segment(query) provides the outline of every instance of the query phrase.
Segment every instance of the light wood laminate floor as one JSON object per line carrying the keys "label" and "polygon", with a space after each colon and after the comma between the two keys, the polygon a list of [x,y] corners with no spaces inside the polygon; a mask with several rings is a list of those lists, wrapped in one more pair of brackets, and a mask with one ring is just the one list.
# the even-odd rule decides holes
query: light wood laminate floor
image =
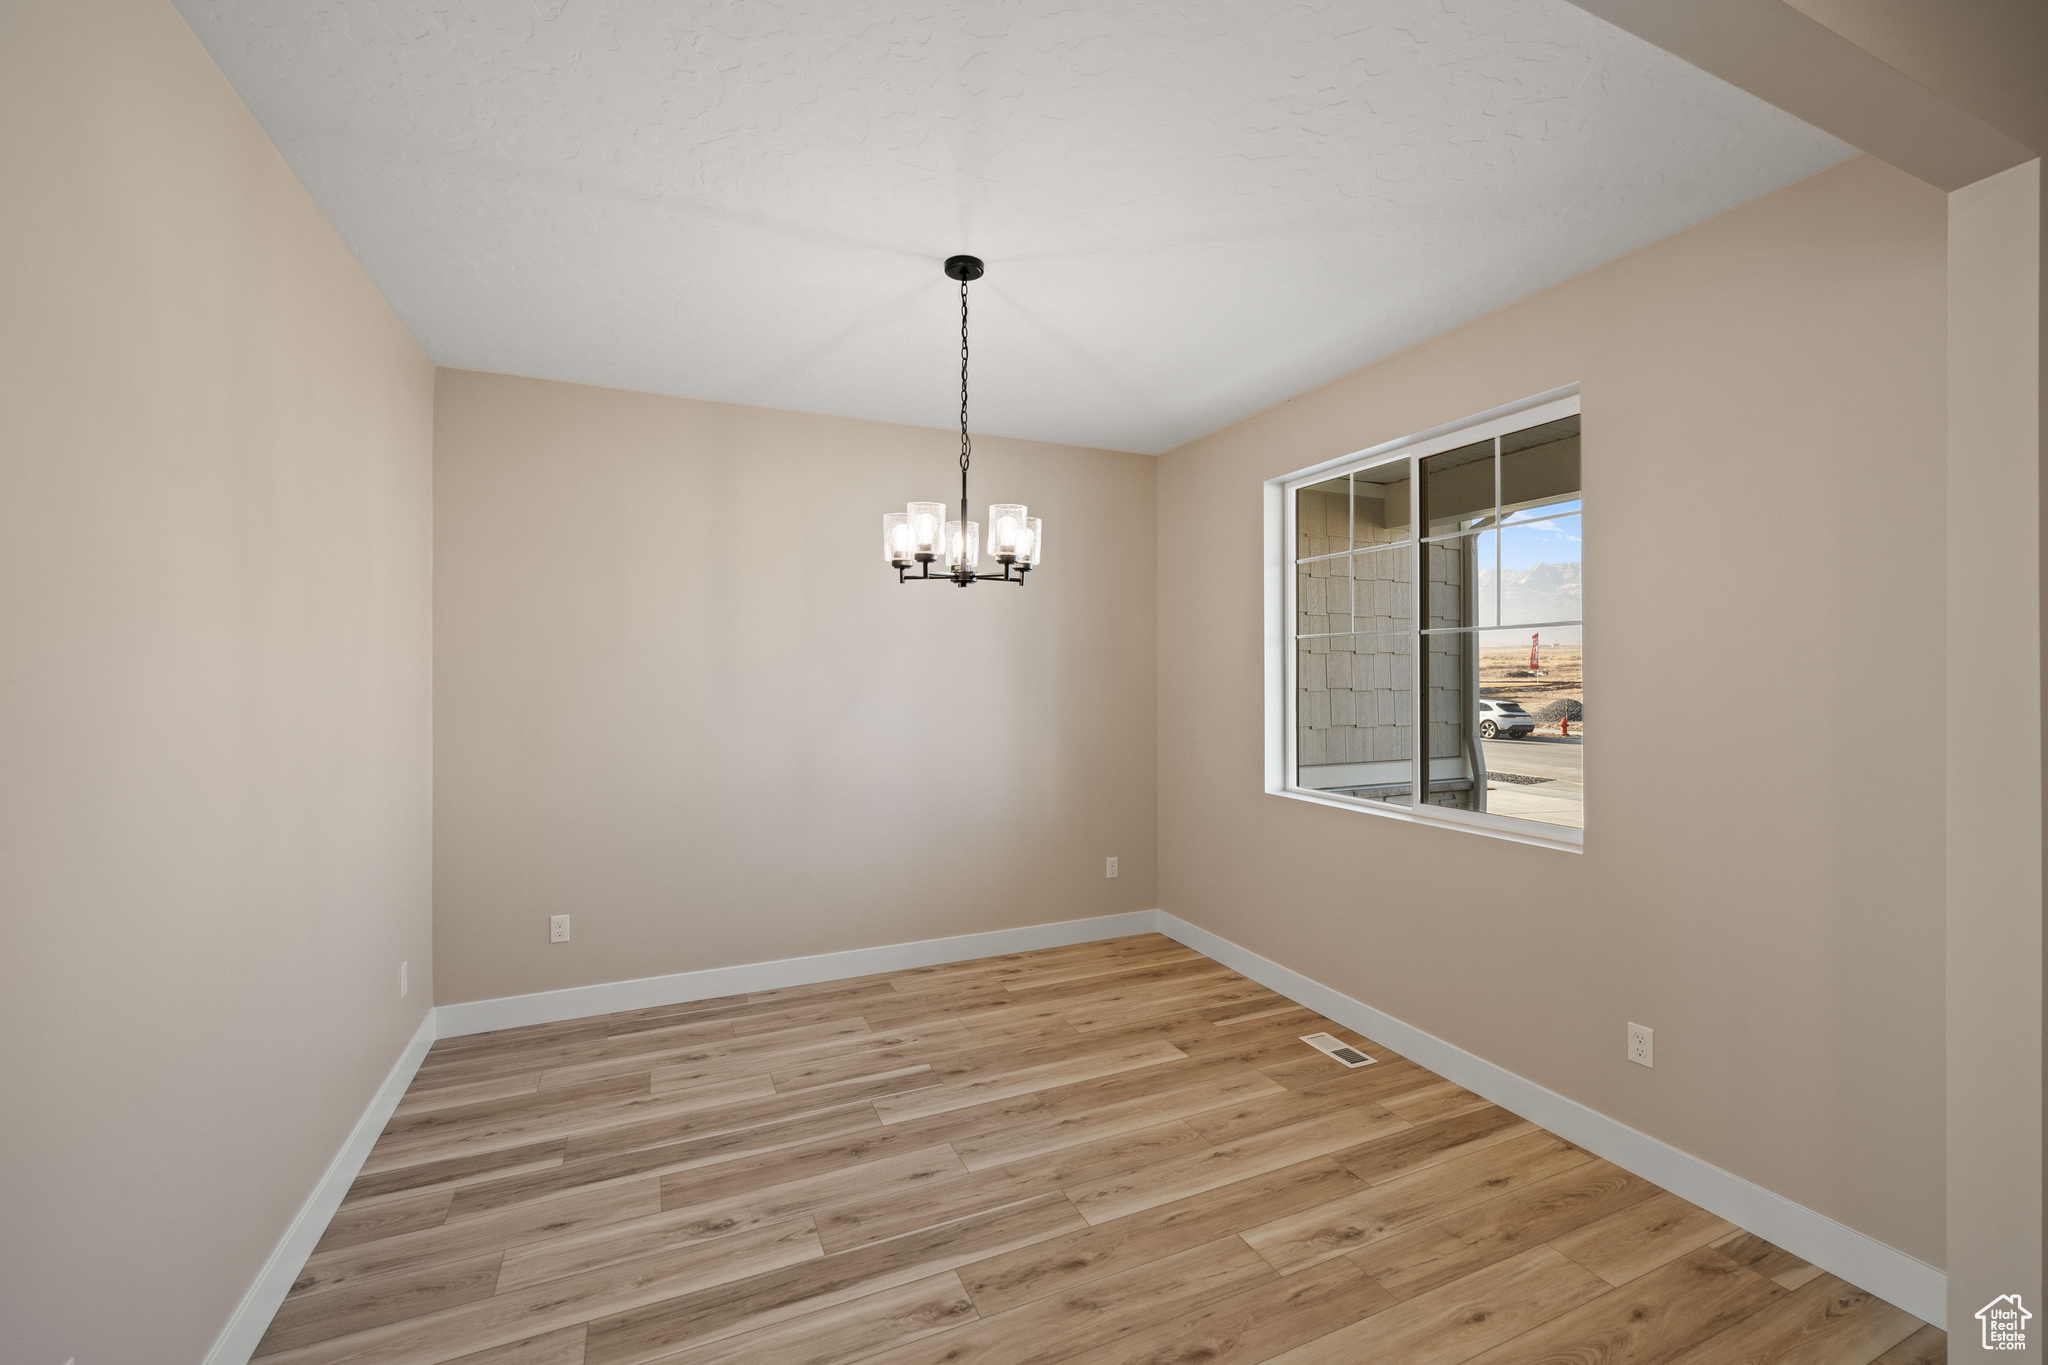
{"label": "light wood laminate floor", "polygon": [[[1144,936],[446,1040],[433,1048],[257,1352],[263,1363],[426,1365],[826,1365],[1027,1365],[1052,1361],[1107,1365],[1498,1365],[1572,1362],[1576,1365],[1923,1365],[1945,1359],[1945,1337],[1907,1314],[1161,936]],[[1379,1060],[1349,1071],[1297,1039],[1331,1031]]]}

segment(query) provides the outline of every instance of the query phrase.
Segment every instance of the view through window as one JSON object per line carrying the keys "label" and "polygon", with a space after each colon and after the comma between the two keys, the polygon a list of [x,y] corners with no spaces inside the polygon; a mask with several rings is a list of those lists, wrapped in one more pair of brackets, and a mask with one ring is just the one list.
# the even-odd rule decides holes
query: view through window
{"label": "view through window", "polygon": [[1579,419],[1575,401],[1540,412],[1542,420],[1480,437],[1437,440],[1302,481],[1289,490],[1293,552],[1291,781],[1302,790],[1412,808],[1419,765],[1432,816],[1464,811],[1475,823],[1531,822],[1554,831],[1583,829],[1584,680]]}

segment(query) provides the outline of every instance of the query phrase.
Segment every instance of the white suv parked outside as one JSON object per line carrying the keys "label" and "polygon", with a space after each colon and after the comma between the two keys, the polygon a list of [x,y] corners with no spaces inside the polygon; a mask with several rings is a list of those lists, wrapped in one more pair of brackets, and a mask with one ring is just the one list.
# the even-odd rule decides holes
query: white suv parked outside
{"label": "white suv parked outside", "polygon": [[1536,720],[1519,703],[1511,700],[1491,700],[1483,699],[1477,702],[1479,718],[1478,728],[1481,738],[1492,739],[1504,735],[1514,738],[1526,737],[1536,729]]}

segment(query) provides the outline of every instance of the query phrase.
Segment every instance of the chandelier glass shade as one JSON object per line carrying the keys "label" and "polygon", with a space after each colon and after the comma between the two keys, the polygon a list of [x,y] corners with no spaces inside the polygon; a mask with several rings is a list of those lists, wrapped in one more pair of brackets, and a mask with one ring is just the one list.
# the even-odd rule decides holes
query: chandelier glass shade
{"label": "chandelier glass shade", "polygon": [[987,510],[988,552],[1002,572],[985,574],[979,572],[983,523],[969,520],[968,477],[972,443],[968,428],[968,284],[984,274],[983,262],[971,256],[955,256],[945,261],[945,273],[960,284],[961,317],[960,498],[957,517],[944,502],[910,502],[904,511],[883,514],[884,561],[899,572],[899,582],[950,582],[963,587],[979,582],[1007,582],[1022,585],[1029,570],[1042,563],[1043,520],[1029,516],[1025,504],[993,503]]}

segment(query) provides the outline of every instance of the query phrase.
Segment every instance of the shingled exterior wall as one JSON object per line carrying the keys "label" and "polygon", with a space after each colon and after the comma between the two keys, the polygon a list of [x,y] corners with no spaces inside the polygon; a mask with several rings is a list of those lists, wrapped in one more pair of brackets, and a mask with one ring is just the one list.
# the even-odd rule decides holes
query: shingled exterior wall
{"label": "shingled exterior wall", "polygon": [[[1311,562],[1296,564],[1298,628],[1300,639],[1297,672],[1298,762],[1304,766],[1409,760],[1413,679],[1413,556],[1397,546],[1406,538],[1406,484],[1362,486],[1362,491],[1388,493],[1387,498],[1356,496],[1334,480],[1296,493],[1296,554]],[[1469,639],[1439,636],[1430,638],[1429,743],[1432,757],[1451,758],[1465,753]],[[1427,546],[1429,626],[1438,627],[1471,623],[1470,541]],[[1431,793],[1431,803],[1464,807],[1471,798],[1464,787]]]}
{"label": "shingled exterior wall", "polygon": [[[1299,707],[1299,760],[1302,766],[1403,760],[1409,758],[1407,732],[1412,723],[1412,556],[1391,548],[1297,565],[1298,634],[1320,637],[1300,640],[1298,663]],[[1392,545],[1406,537],[1406,524],[1388,525],[1387,502],[1320,487],[1298,490],[1296,508],[1297,556],[1335,555],[1351,546]],[[1405,523],[1406,483],[1388,486],[1399,503],[1400,521]]]}

